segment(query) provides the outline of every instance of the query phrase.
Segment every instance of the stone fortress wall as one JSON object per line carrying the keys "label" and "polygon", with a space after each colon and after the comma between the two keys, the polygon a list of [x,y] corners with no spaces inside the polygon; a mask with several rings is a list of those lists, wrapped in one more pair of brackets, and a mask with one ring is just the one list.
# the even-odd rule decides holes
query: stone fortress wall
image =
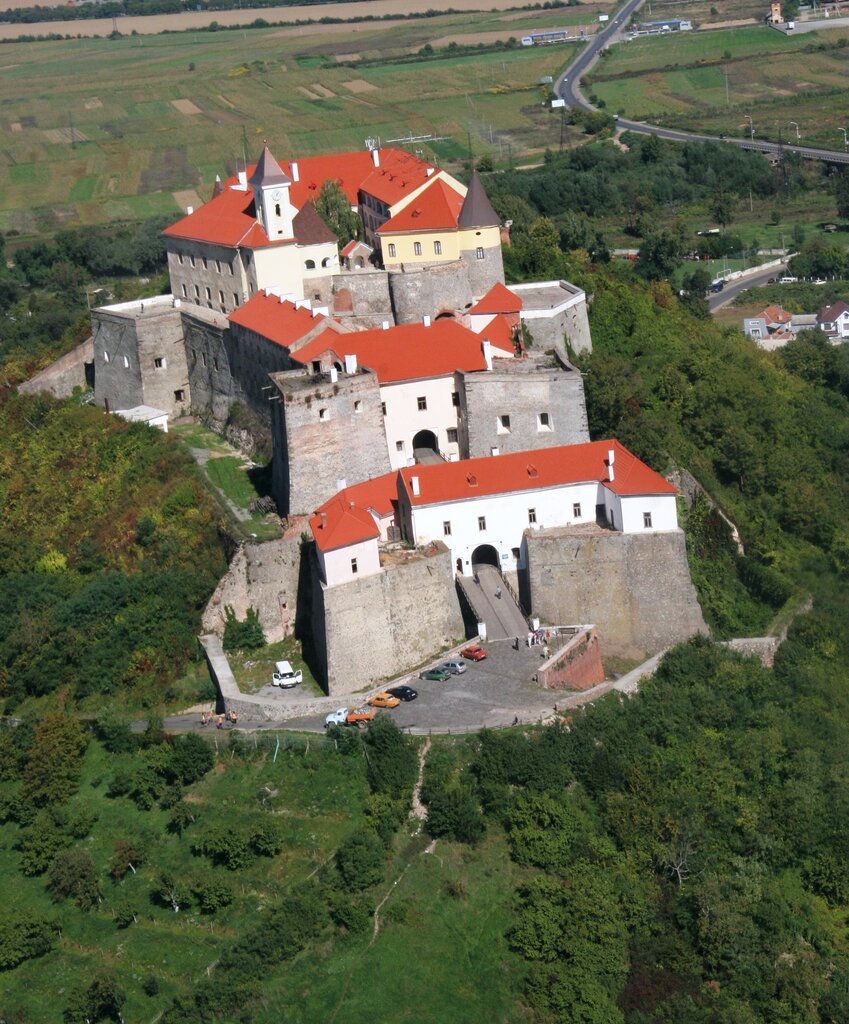
{"label": "stone fortress wall", "polygon": [[535,616],[550,624],[594,622],[604,654],[632,658],[660,650],[707,630],[689,572],[684,532],[679,530],[662,533],[624,534],[599,528],[563,528],[525,531],[528,558],[527,581]]}
{"label": "stone fortress wall", "polygon": [[464,627],[455,585],[450,551],[439,542],[426,553],[406,553],[409,559],[381,573],[329,588],[321,583],[315,558],[312,570],[312,628],[317,660],[318,677],[330,695],[346,695],[397,676],[401,672],[412,669],[463,638]]}

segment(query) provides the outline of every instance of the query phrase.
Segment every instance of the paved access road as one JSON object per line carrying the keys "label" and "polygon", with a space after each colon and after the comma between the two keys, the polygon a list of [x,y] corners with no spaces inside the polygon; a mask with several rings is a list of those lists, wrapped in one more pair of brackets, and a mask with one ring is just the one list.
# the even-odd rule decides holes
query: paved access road
{"label": "paved access road", "polygon": [[[596,110],[594,106],[585,99],[580,90],[580,80],[596,62],[600,52],[618,38],[631,21],[631,17],[646,0],[630,0],[614,15],[606,28],[591,38],[586,46],[559,76],[554,87],[556,94],[570,106],[575,106],[587,110]],[[661,138],[674,141],[718,142],[723,141],[741,148],[772,154],[784,152],[795,153],[806,159],[813,159],[836,163],[849,164],[849,153],[841,153],[795,145],[781,145],[749,139],[729,138],[723,139],[714,135],[681,131],[629,120],[619,117],[617,123],[619,128],[645,134],[654,134]]]}
{"label": "paved access road", "polygon": [[709,308],[712,313],[728,304],[738,295],[748,289],[764,285],[772,278],[777,280],[787,271],[785,266],[771,268],[743,278],[733,280],[727,283],[722,292],[710,295],[708,300]]}

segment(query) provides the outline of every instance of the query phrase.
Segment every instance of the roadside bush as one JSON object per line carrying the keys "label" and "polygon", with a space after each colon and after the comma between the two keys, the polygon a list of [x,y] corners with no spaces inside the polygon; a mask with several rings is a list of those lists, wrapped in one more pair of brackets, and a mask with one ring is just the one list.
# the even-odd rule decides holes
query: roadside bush
{"label": "roadside bush", "polygon": [[226,619],[223,640],[223,647],[224,651],[251,650],[261,648],[267,643],[256,609],[248,607],[244,621],[238,620],[232,606],[226,606],[225,611]]}

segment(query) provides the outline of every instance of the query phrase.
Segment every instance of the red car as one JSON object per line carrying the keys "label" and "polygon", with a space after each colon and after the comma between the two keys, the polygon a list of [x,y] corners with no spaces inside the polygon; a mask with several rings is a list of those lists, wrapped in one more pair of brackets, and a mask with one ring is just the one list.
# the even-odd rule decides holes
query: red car
{"label": "red car", "polygon": [[459,652],[462,657],[476,662],[484,660],[488,655],[488,651],[479,645],[473,644],[464,648]]}

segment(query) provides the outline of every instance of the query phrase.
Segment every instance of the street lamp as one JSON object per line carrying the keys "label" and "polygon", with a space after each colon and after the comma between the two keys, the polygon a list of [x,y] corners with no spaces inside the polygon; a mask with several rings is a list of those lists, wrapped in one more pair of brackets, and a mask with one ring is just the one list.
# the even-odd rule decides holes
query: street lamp
{"label": "street lamp", "polygon": [[753,123],[751,115],[744,115],[749,123],[749,128],[751,135],[751,139],[754,139],[755,132]]}
{"label": "street lamp", "polygon": [[847,138],[847,131],[844,127],[839,130],[842,132],[844,139],[844,145],[845,149],[849,149],[849,138]]}
{"label": "street lamp", "polygon": [[799,126],[796,122],[791,122],[788,123],[795,128],[797,141],[799,141],[801,138]]}

